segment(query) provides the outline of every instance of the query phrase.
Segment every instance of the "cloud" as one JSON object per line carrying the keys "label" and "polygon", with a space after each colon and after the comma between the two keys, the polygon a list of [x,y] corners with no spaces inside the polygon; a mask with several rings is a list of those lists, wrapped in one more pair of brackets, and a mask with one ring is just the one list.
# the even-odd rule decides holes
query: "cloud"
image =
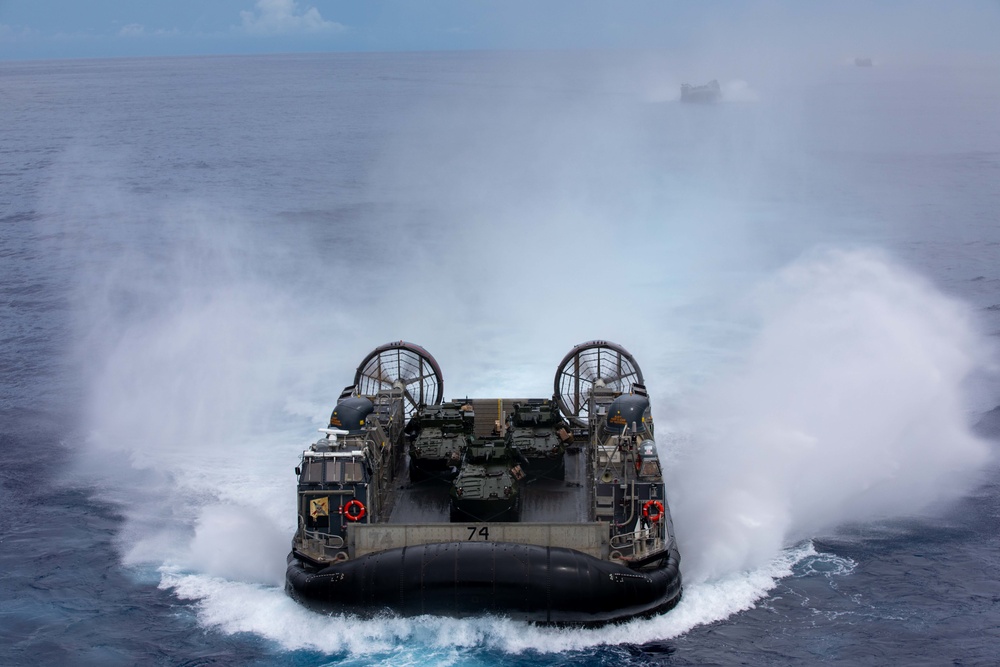
{"label": "cloud", "polygon": [[117,36],[127,38],[150,37],[174,37],[180,34],[176,28],[170,29],[165,29],[147,30],[143,24],[135,23],[131,23],[124,26],[118,31]]}
{"label": "cloud", "polygon": [[119,30],[118,35],[128,37],[141,36],[145,34],[145,29],[142,24],[132,23],[124,26]]}
{"label": "cloud", "polygon": [[16,41],[24,41],[32,38],[38,35],[38,31],[22,26],[14,26],[6,24],[0,24],[0,42],[7,41],[13,42]]}
{"label": "cloud", "polygon": [[344,25],[323,19],[316,7],[309,7],[301,11],[296,0],[257,0],[254,11],[241,11],[242,29],[248,33],[256,35],[273,35],[299,33],[327,33],[340,32],[346,29]]}

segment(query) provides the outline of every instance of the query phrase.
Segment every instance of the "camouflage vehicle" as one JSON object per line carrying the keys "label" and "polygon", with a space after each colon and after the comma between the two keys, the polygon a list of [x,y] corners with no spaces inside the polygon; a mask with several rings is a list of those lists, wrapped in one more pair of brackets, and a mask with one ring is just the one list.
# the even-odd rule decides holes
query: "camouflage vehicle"
{"label": "camouflage vehicle", "polygon": [[455,475],[461,462],[462,454],[472,437],[474,418],[474,412],[469,404],[461,402],[448,402],[437,405],[423,405],[407,425],[405,432],[409,445],[408,449],[410,460],[410,481],[418,481],[430,478],[451,479]]}
{"label": "camouflage vehicle", "polygon": [[506,445],[502,438],[486,438],[467,447],[463,459],[460,471],[452,483],[451,492],[450,516],[452,522],[465,522],[518,521],[520,516],[520,492],[518,482],[525,476],[521,466],[521,458],[514,449]]}
{"label": "camouflage vehicle", "polygon": [[548,399],[530,399],[526,401],[515,403],[508,421],[507,438],[508,445],[515,447],[526,459],[524,470],[529,479],[546,478],[561,480],[565,478],[564,460],[567,445],[574,440],[567,423],[562,420],[557,404]]}

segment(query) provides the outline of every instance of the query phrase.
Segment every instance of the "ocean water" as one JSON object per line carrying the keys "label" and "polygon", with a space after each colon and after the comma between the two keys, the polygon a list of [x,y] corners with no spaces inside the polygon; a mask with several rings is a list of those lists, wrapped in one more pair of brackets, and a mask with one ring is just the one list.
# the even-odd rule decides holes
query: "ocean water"
{"label": "ocean water", "polygon": [[[995,462],[1000,428],[1000,66],[974,57],[886,58],[867,69],[840,62],[790,61],[778,69],[731,63],[732,76],[667,53],[434,53],[57,61],[0,64],[0,664],[266,665],[993,664],[1000,653],[1000,473]],[[447,395],[548,394],[558,362],[573,345],[596,338],[617,341],[637,357],[650,391],[686,580],[683,601],[669,614],[601,629],[548,629],[494,618],[468,620],[330,617],[304,610],[282,592],[284,559],[295,523],[293,467],[366,352],[383,342],[405,338],[426,347],[442,365]],[[725,100],[709,106],[679,104],[679,85],[694,76],[720,79]]]}

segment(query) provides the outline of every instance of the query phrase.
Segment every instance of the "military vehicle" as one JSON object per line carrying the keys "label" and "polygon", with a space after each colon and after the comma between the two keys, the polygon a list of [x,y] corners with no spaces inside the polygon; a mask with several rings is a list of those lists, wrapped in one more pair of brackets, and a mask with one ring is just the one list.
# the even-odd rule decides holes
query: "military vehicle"
{"label": "military vehicle", "polygon": [[523,459],[500,437],[487,437],[469,445],[465,450],[460,469],[450,488],[450,521],[494,522],[498,521],[517,522],[520,516],[520,497],[519,482],[525,476],[521,466]]}
{"label": "military vehicle", "polygon": [[442,478],[450,480],[457,474],[464,450],[472,439],[474,415],[471,405],[465,402],[448,402],[438,405],[421,405],[416,414],[407,425],[404,432],[410,444],[408,449],[411,482],[429,478]]}
{"label": "military vehicle", "polygon": [[[564,453],[565,479],[518,480],[515,449],[502,430],[523,406],[544,405],[544,398],[474,398],[456,402],[472,406],[473,440],[466,445],[463,464],[451,486],[412,481],[404,429],[427,406],[442,405],[443,381],[438,365],[423,347],[400,341],[377,347],[359,366],[353,383],[342,392],[324,435],[305,451],[296,470],[298,521],[286,570],[287,591],[300,602],[328,613],[470,616],[489,614],[540,623],[596,625],[670,610],[681,597],[680,557],[674,536],[645,384],[637,362],[623,347],[606,341],[591,341],[572,348],[556,369],[552,405],[577,443]],[[477,501],[495,494],[494,505],[466,505],[475,493]]]}
{"label": "military vehicle", "polygon": [[722,91],[720,85],[715,79],[706,84],[701,86],[696,86],[685,83],[681,85],[681,102],[690,103],[715,103],[722,99]]}
{"label": "military vehicle", "polygon": [[560,480],[565,478],[564,460],[567,444],[573,443],[573,437],[566,422],[562,420],[557,403],[548,399],[534,399],[515,404],[508,419],[507,442],[518,450],[526,460],[523,468],[529,479],[546,477]]}

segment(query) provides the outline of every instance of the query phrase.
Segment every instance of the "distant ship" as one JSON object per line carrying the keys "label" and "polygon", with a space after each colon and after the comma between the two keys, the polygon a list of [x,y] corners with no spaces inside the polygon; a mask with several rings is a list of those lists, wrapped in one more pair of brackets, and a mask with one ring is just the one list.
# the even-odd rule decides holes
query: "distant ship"
{"label": "distant ship", "polygon": [[712,80],[708,84],[700,86],[694,86],[685,83],[681,85],[681,101],[695,103],[711,103],[718,102],[721,98],[722,93],[720,85],[716,80]]}
{"label": "distant ship", "polygon": [[855,66],[860,67],[873,67],[873,60],[869,57],[859,57],[854,59]]}
{"label": "distant ship", "polygon": [[443,376],[436,360],[421,346],[399,341],[377,347],[359,365],[353,383],[342,392],[322,437],[305,451],[296,470],[298,521],[286,570],[287,591],[303,604],[331,613],[467,616],[491,614],[538,623],[597,625],[668,611],[681,599],[680,556],[674,536],[646,388],[637,362],[622,346],[606,341],[591,341],[574,347],[557,367],[552,398],[465,398],[443,402]]}

